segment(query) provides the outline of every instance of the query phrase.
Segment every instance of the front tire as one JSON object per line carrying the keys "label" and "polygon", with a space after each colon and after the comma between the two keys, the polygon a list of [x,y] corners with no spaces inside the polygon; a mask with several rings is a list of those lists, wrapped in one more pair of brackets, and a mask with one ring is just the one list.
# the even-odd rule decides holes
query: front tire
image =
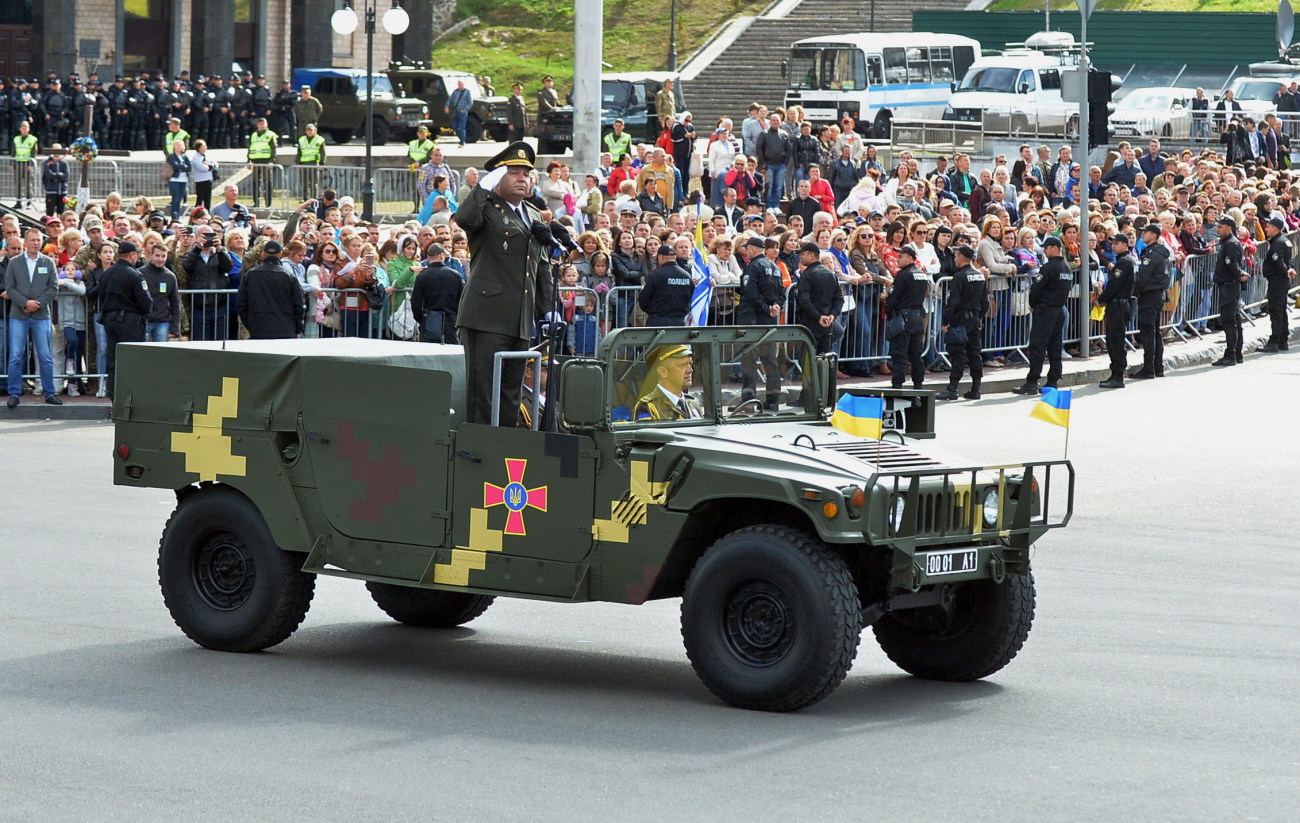
{"label": "front tire", "polygon": [[353,139],[354,135],[353,131],[348,129],[338,129],[331,132],[331,134],[336,144],[343,145],[347,144]]}
{"label": "front tire", "polygon": [[368,582],[366,586],[377,606],[394,620],[411,626],[423,628],[451,628],[469,622],[482,614],[496,598],[489,596],[431,590],[397,585]]}
{"label": "front tire", "polygon": [[1036,595],[1032,574],[1006,576],[1002,583],[984,580],[961,584],[956,588],[950,610],[936,606],[885,615],[872,628],[882,650],[900,668],[916,677],[946,681],[972,681],[986,677],[1000,670],[1014,658],[1025,642],[1032,624]]}
{"label": "front tire", "polygon": [[391,136],[391,130],[387,121],[379,117],[376,117],[372,119],[372,137],[373,145],[380,146],[387,144]]}
{"label": "front tire", "polygon": [[314,592],[315,576],[301,571],[301,558],[278,548],[261,512],[243,494],[224,486],[209,486],[182,498],[165,528],[160,542],[158,568],[164,601],[175,622],[187,637],[207,649],[236,652],[260,651],[286,640],[304,620]]}
{"label": "front tire", "polygon": [[861,633],[860,604],[853,577],[845,563],[824,544],[800,530],[776,526],[754,526],[738,530],[716,541],[696,564],[686,584],[682,607],[682,634],[689,660],[706,687],[723,701],[742,708],[770,711],[793,711],[813,704],[829,695],[845,679],[855,657]]}

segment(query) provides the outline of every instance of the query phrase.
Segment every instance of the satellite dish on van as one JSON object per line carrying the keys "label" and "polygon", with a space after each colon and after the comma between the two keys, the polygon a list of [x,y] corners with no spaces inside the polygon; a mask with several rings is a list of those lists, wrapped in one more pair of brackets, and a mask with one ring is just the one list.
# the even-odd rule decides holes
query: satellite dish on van
{"label": "satellite dish on van", "polygon": [[1289,0],[1279,0],[1276,33],[1280,58],[1285,59],[1294,35],[1294,15]]}

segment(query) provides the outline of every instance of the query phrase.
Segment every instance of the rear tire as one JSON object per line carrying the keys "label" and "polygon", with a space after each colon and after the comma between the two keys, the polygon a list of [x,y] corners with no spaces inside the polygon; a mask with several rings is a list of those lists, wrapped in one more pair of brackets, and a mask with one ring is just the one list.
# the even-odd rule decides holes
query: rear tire
{"label": "rear tire", "polygon": [[298,555],[280,550],[258,508],[240,493],[226,486],[209,486],[183,497],[165,527],[159,546],[159,580],[165,603],[178,627],[197,644],[210,649],[235,652],[261,651],[287,639],[305,619],[314,591],[315,576],[301,571],[302,560]]}
{"label": "rear tire", "polygon": [[350,142],[353,138],[354,134],[352,130],[344,129],[339,129],[331,132],[331,134],[336,144],[344,145]]}
{"label": "rear tire", "polygon": [[495,597],[462,593],[439,591],[397,585],[368,582],[366,586],[374,600],[381,610],[397,621],[411,626],[423,628],[450,628],[469,622],[482,614],[494,601]]}
{"label": "rear tire", "polygon": [[892,132],[892,115],[887,111],[882,111],[877,113],[873,121],[872,130],[872,136],[878,139],[890,140]]}
{"label": "rear tire", "polygon": [[1013,659],[1024,644],[1032,625],[1036,595],[1032,575],[1008,575],[1001,584],[986,579],[962,584],[956,588],[951,614],[937,606],[889,614],[874,624],[873,631],[884,653],[903,670],[917,677],[946,681],[974,681],[997,672]]}
{"label": "rear tire", "polygon": [[694,566],[686,585],[682,607],[682,634],[688,657],[704,685],[723,701],[742,708],[783,712],[804,708],[828,696],[845,679],[855,657],[861,633],[860,603],[852,574],[842,559],[810,535],[792,528],[768,525],[743,528],[719,539]]}
{"label": "rear tire", "polygon": [[484,128],[482,121],[477,115],[471,114],[467,116],[466,127],[466,143],[477,143],[483,138]]}
{"label": "rear tire", "polygon": [[537,152],[539,155],[544,154],[560,153],[554,150],[554,145],[550,140],[539,137],[537,141]]}

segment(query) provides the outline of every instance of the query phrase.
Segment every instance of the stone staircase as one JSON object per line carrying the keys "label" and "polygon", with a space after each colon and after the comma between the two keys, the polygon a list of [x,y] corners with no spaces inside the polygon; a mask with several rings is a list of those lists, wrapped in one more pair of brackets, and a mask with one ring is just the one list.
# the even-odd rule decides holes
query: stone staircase
{"label": "stone staircase", "polygon": [[[768,8],[768,13],[749,20],[742,33],[723,51],[701,68],[695,61],[706,58],[708,46],[684,65],[683,91],[698,130],[702,135],[723,115],[733,118],[737,129],[747,113],[748,105],[756,100],[772,108],[783,103],[786,81],[781,75],[781,61],[788,60],[790,44],[803,38],[872,30],[872,0],[801,0],[793,8],[780,4]],[[913,11],[918,9],[959,11],[966,7],[968,0],[923,0],[915,4],[875,0],[874,31],[911,31]],[[727,25],[745,25],[743,19]]]}

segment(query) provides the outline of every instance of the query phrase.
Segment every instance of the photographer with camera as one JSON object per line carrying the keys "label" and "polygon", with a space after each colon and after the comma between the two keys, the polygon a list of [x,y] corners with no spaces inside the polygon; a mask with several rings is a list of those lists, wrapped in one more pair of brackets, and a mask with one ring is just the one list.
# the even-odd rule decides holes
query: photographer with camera
{"label": "photographer with camera", "polygon": [[195,246],[183,257],[182,265],[187,275],[189,289],[198,292],[191,295],[192,301],[190,308],[192,340],[214,340],[225,339],[227,335],[227,295],[221,292],[230,288],[230,272],[233,266],[232,257],[224,250],[224,237],[209,226],[200,226],[197,231]]}

